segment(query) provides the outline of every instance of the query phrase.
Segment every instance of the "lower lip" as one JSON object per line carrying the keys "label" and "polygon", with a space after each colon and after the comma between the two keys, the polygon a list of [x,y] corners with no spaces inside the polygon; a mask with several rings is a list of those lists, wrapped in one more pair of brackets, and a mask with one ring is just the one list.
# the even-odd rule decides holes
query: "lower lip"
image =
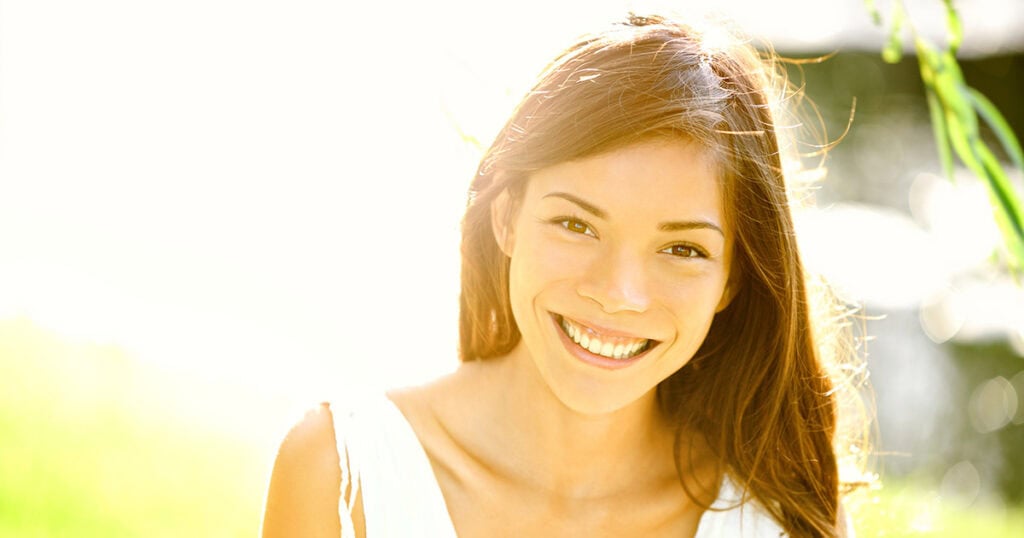
{"label": "lower lip", "polygon": [[612,359],[592,353],[575,343],[565,332],[560,325],[557,316],[552,315],[552,319],[556,330],[563,344],[570,353],[582,362],[594,366],[605,369],[613,370],[625,368],[634,364],[643,358],[654,347],[652,346],[639,354],[627,359]]}

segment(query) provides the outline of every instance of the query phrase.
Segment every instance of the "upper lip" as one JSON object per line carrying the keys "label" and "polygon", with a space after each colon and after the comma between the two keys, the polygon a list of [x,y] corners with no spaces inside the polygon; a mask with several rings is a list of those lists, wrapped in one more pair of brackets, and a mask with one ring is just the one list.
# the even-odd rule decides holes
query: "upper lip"
{"label": "upper lip", "polygon": [[592,330],[596,333],[601,336],[613,337],[627,339],[646,339],[656,343],[657,340],[647,337],[638,335],[631,333],[609,328],[586,320],[582,320],[579,318],[559,314],[555,314],[555,316],[571,321],[571,322],[588,328]]}

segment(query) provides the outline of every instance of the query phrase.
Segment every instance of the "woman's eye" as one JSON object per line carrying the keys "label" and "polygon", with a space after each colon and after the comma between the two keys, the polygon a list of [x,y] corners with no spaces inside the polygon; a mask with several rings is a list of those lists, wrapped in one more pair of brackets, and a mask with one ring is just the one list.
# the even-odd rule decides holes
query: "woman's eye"
{"label": "woman's eye", "polygon": [[700,249],[693,246],[682,244],[677,244],[668,247],[661,251],[662,252],[678,257],[685,258],[703,258],[708,256]]}
{"label": "woman's eye", "polygon": [[596,237],[596,235],[592,229],[584,222],[574,219],[568,218],[570,219],[561,219],[558,221],[563,227],[572,232]]}

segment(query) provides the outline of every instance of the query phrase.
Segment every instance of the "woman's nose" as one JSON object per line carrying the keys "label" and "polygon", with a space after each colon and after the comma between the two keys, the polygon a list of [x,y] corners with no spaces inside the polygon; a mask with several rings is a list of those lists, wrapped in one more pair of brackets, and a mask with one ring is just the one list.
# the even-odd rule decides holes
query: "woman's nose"
{"label": "woman's nose", "polygon": [[642,262],[634,256],[619,252],[596,258],[577,286],[577,292],[580,296],[590,299],[599,304],[604,312],[613,313],[625,311],[642,312],[646,310],[649,304],[649,296]]}

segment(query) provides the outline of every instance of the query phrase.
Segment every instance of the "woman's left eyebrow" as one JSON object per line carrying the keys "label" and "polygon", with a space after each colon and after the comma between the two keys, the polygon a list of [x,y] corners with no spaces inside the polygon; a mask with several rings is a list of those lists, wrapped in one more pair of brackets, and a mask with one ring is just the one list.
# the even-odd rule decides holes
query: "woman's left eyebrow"
{"label": "woman's left eyebrow", "polygon": [[673,221],[660,223],[658,229],[664,231],[675,231],[699,229],[710,229],[716,231],[724,237],[724,233],[720,227],[709,221]]}

